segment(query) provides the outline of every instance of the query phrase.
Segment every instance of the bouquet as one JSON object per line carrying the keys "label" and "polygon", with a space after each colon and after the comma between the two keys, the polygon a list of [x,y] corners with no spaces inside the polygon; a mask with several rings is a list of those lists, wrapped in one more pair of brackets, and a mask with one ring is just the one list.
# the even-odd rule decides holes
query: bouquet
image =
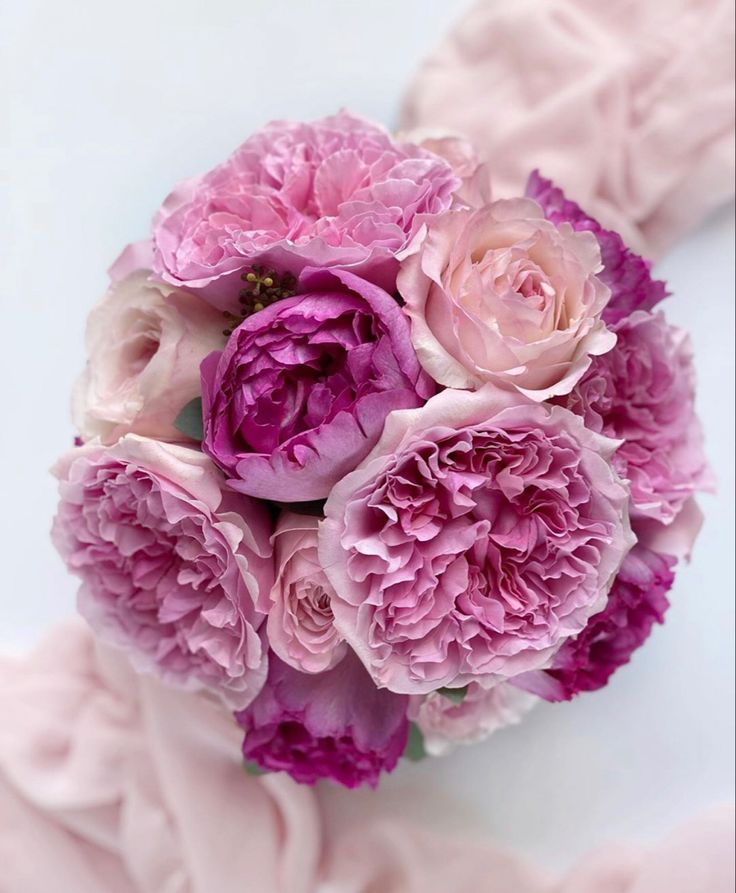
{"label": "bouquet", "polygon": [[687,556],[701,524],[693,494],[711,484],[694,407],[693,360],[687,335],[669,324],[658,307],[668,292],[643,260],[536,171],[530,174],[524,197],[492,198],[488,172],[466,141],[450,135],[393,136],[375,124],[344,113],[311,123],[274,122],[252,136],[218,168],[176,186],[154,217],[150,239],[128,247],[110,270],[110,289],[88,318],[86,367],[74,391],[75,446],[56,466],[61,498],[52,537],[71,570],[81,578],[79,609],[100,639],[125,650],[136,667],[176,687],[219,699],[243,730],[243,756],[249,771],[285,771],[300,783],[329,778],[349,787],[375,783],[404,756],[438,755],[518,720],[538,700],[562,701],[603,687],[664,618],[677,559]]}

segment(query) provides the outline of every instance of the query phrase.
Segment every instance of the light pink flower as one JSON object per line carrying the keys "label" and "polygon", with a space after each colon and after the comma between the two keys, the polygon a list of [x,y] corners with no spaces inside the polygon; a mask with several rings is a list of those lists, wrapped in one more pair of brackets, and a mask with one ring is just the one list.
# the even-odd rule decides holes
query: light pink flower
{"label": "light pink flower", "polygon": [[696,491],[712,488],[712,477],[704,452],[702,431],[694,409],[695,384],[692,351],[688,334],[667,323],[661,312],[636,311],[613,327],[618,339],[615,348],[604,356],[596,358],[584,377],[562,404],[583,417],[587,427],[623,442],[614,457],[614,465],[622,476],[630,481],[633,519],[649,519],[665,525],[671,524]]}
{"label": "light pink flower", "polygon": [[280,517],[273,537],[276,567],[276,580],[271,592],[271,603],[267,624],[268,639],[271,647],[285,663],[305,673],[319,673],[334,667],[346,655],[347,647],[335,627],[331,604],[334,592],[320,565],[317,550],[318,517],[285,512]]}
{"label": "light pink flower", "polygon": [[519,723],[530,709],[538,702],[538,698],[507,683],[501,683],[488,689],[472,682],[460,703],[439,692],[434,692],[424,696],[415,696],[410,700],[409,717],[421,729],[425,751],[432,756],[442,756],[453,750],[456,745],[478,743],[502,728]]}
{"label": "light pink flower", "polygon": [[95,442],[69,452],[54,469],[59,480],[61,501],[53,530],[53,540],[70,569],[82,578],[78,608],[101,639],[125,649],[138,669],[158,675],[167,682],[189,690],[207,689],[220,695],[231,708],[243,708],[256,696],[266,678],[267,662],[261,629],[273,577],[268,510],[251,499],[222,490],[223,479],[208,458],[196,450],[128,434],[108,449]]}
{"label": "light pink flower", "polygon": [[449,208],[460,182],[444,159],[414,145],[396,143],[386,131],[371,122],[343,113],[310,123],[274,122],[249,138],[228,160],[202,177],[180,184],[165,202],[154,221],[155,270],[168,282],[200,289],[212,303],[224,309],[237,304],[237,279],[228,279],[256,261],[298,274],[304,266],[347,267],[385,288],[393,288],[398,264],[394,256],[404,249],[426,219]]}
{"label": "light pink flower", "polygon": [[491,176],[487,164],[483,162],[472,144],[462,137],[449,131],[441,129],[421,128],[399,134],[401,138],[417,145],[445,159],[462,183],[455,194],[456,201],[461,202],[470,207],[480,207],[491,202]]}
{"label": "light pink flower", "polygon": [[444,686],[459,687],[477,680],[486,686],[547,663],[565,639],[582,631],[591,615],[604,608],[609,588],[634,539],[628,521],[628,490],[610,466],[616,442],[589,431],[574,413],[489,386],[475,392],[443,391],[420,409],[393,412],[388,418],[381,441],[360,466],[335,486],[327,502],[319,536],[320,561],[336,592],[332,602],[336,625],[379,684],[399,693],[424,694]]}
{"label": "light pink flower", "polygon": [[200,393],[199,364],[210,352],[224,345],[223,320],[219,313],[197,296],[150,279],[150,271],[138,270],[112,286],[89,316],[86,334],[88,363],[75,387],[72,408],[75,425],[85,440],[98,437],[105,443],[111,443],[126,433],[132,432],[165,440],[181,440],[183,435],[174,428],[174,420],[183,406]]}
{"label": "light pink flower", "polygon": [[495,202],[480,210],[456,210],[433,221],[421,246],[403,262],[397,284],[412,322],[412,338],[422,366],[441,384],[456,388],[477,388],[488,382],[513,387],[538,401],[569,392],[588,367],[592,357],[610,350],[616,339],[599,317],[609,298],[609,291],[595,275],[601,268],[599,246],[593,233],[576,232],[566,222],[557,227],[545,219],[542,210],[534,201],[520,199]]}

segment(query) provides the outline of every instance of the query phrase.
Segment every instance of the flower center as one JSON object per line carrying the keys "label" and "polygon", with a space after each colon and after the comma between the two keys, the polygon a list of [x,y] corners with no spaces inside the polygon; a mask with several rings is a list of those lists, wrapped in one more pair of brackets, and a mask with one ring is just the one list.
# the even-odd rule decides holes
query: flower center
{"label": "flower center", "polygon": [[241,305],[239,315],[228,311],[223,312],[228,326],[223,331],[223,335],[230,336],[236,327],[246,318],[279,300],[293,296],[296,290],[296,278],[289,272],[279,274],[272,270],[266,270],[260,266],[254,266],[242,272],[241,279],[246,285],[239,291],[239,301]]}

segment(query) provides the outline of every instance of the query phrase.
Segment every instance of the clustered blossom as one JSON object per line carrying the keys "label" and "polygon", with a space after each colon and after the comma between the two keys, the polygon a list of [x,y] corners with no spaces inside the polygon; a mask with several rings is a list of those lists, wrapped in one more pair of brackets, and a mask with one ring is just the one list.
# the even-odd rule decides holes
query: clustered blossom
{"label": "clustered blossom", "polygon": [[225,278],[257,260],[298,272],[305,266],[348,267],[386,285],[396,276],[397,256],[409,243],[426,219],[448,210],[461,182],[443,158],[415,145],[398,143],[378,125],[344,113],[312,123],[274,122],[250,138],[232,154],[228,160],[203,177],[181,183],[167,199],[154,222],[155,269],[167,282],[203,290],[216,305],[228,308],[235,292]]}
{"label": "clustered blossom", "polygon": [[336,593],[332,606],[338,628],[381,685],[406,694],[427,693],[444,686],[462,686],[479,679],[489,684],[544,665],[566,639],[581,632],[592,615],[602,609],[622,559],[634,541],[628,522],[628,491],[610,466],[615,443],[588,431],[574,414],[490,387],[474,393],[442,392],[418,410],[394,413],[387,422],[382,439],[368,458],[334,488],[325,507],[326,519],[320,530],[320,558]]}
{"label": "clustered blossom", "polygon": [[274,575],[267,510],[254,501],[223,490],[215,468],[200,451],[127,434],[108,450],[95,443],[77,449],[62,459],[55,470],[60,482],[61,502],[54,526],[54,541],[70,567],[84,581],[79,594],[79,610],[103,638],[126,649],[141,670],[157,672],[164,680],[186,689],[212,689],[234,708],[244,708],[262,687],[267,671],[266,646],[261,633],[266,616],[255,607],[259,594],[271,587]]}
{"label": "clustered blossom", "polygon": [[677,559],[689,554],[701,522],[693,494],[711,484],[694,405],[693,359],[687,337],[654,309],[667,294],[647,263],[535,171],[523,198],[492,200],[488,172],[468,143],[446,134],[415,134],[413,143],[345,112],[310,124],[275,122],[254,135],[213,171],[177,186],[155,216],[150,240],[128,248],[111,270],[112,286],[87,323],[88,364],[73,394],[78,445],[57,465],[61,499],[52,537],[69,567],[80,576],[79,609],[100,637],[126,651],[137,667],[175,685],[221,699],[242,729],[246,763],[311,784],[326,777],[348,787],[373,785],[422,739],[427,754],[439,755],[518,721],[540,698],[555,702],[603,687],[664,619]]}
{"label": "clustered blossom", "polygon": [[211,355],[201,364],[205,423],[203,448],[229,477],[230,487],[253,496],[290,502],[325,499],[334,484],[361,461],[379,439],[385,418],[393,410],[421,405],[434,390],[434,383],[422,371],[410,343],[407,322],[395,300],[381,289],[345,271],[335,273],[309,272],[300,279],[301,294],[280,301],[246,319],[234,332],[223,351]]}

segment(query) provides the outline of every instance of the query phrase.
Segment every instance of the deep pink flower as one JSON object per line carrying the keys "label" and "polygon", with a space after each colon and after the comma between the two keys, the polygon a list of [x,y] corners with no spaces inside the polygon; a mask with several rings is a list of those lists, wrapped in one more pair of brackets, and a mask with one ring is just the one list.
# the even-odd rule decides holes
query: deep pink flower
{"label": "deep pink flower", "polygon": [[662,623],[669,604],[666,594],[674,581],[674,558],[656,553],[637,544],[627,556],[612,588],[606,609],[592,618],[581,634],[565,643],[557,653],[550,669],[523,674],[513,679],[513,684],[550,701],[568,700],[580,692],[597,690],[606,685],[611,675],[630,660],[631,656],[648,638],[654,623]]}
{"label": "deep pink flower", "polygon": [[277,302],[247,318],[232,334],[223,352],[210,355],[202,364],[204,431],[203,448],[228,475],[231,488],[261,498],[293,502],[325,499],[334,483],[354,468],[374,446],[382,431],[385,418],[391,410],[421,405],[434,391],[434,384],[420,367],[409,337],[409,324],[395,300],[384,291],[346,271],[306,271],[299,282],[301,294]]}
{"label": "deep pink flower", "polygon": [[61,501],[53,530],[53,540],[71,570],[82,578],[78,608],[100,638],[125,650],[137,668],[187,690],[207,689],[221,696],[234,710],[246,706],[262,687],[267,671],[266,651],[262,641],[265,614],[258,604],[266,605],[273,578],[269,518],[266,509],[250,499],[223,490],[222,476],[200,451],[128,434],[108,449],[95,442],[75,449],[60,460],[55,470],[60,480]]}
{"label": "deep pink flower", "polygon": [[391,413],[379,444],[361,465],[333,488],[325,508],[326,519],[320,527],[320,561],[336,592],[332,602],[336,625],[378,683],[400,693],[423,694],[444,686],[459,687],[477,680],[486,685],[544,665],[566,639],[581,632],[591,616],[605,606],[608,590],[633,539],[628,522],[628,491],[609,463],[616,444],[588,430],[573,413],[488,386],[476,392],[443,391],[420,409]]}
{"label": "deep pink flower", "polygon": [[626,247],[620,235],[613,231],[604,229],[596,220],[588,215],[574,202],[566,198],[564,192],[534,170],[527,181],[526,195],[541,205],[547,218],[556,224],[567,222],[577,231],[589,231],[595,234],[600,245],[603,268],[598,277],[611,289],[611,297],[601,316],[608,323],[615,323],[636,310],[650,310],[668,295],[664,281],[652,279],[650,263]]}
{"label": "deep pink flower", "polygon": [[671,523],[695,492],[710,487],[711,477],[703,449],[702,433],[694,409],[694,368],[690,341],[686,333],[667,324],[662,314],[637,311],[614,326],[617,337],[616,347],[606,355],[594,358],[591,367],[572,393],[560,403],[582,416],[587,427],[623,442],[614,457],[614,465],[622,476],[631,482],[632,518],[649,518],[666,525]]}
{"label": "deep pink flower", "polygon": [[250,706],[235,716],[245,731],[243,750],[244,757],[269,771],[284,771],[300,783],[313,784],[321,778],[330,778],[349,788],[365,784],[375,787],[381,771],[391,772],[406,747],[408,730],[407,698],[376,687],[355,656],[349,653],[336,667],[321,674],[303,674],[286,665],[274,655],[270,655],[268,680],[260,694]]}
{"label": "deep pink flower", "polygon": [[203,290],[206,297],[224,310],[237,301],[237,280],[228,279],[256,260],[297,274],[303,266],[348,267],[387,288],[392,287],[398,263],[395,258],[417,232],[423,220],[449,208],[461,183],[446,160],[414,145],[398,143],[381,127],[343,112],[311,123],[273,122],[249,138],[229,159],[202,177],[182,183],[169,195],[154,221],[154,265],[157,273],[170,283]]}

